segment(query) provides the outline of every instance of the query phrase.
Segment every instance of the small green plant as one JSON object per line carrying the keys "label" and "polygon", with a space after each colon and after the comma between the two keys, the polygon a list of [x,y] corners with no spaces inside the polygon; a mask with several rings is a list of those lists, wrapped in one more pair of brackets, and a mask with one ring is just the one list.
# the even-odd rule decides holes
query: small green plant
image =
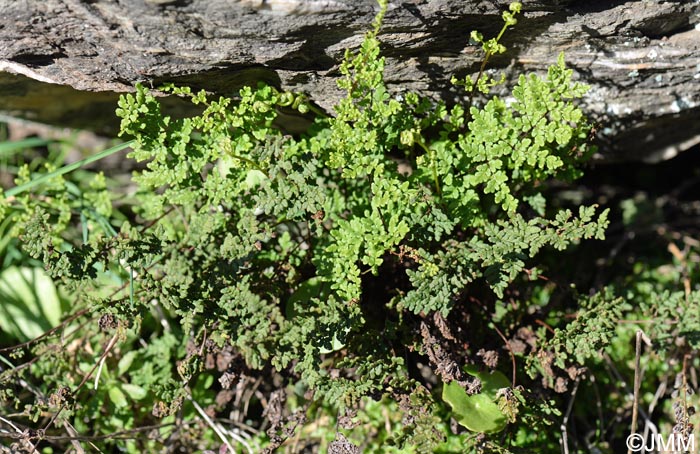
{"label": "small green plant", "polygon": [[481,384],[481,390],[476,394],[468,395],[465,389],[455,380],[443,386],[442,399],[452,407],[455,418],[461,425],[473,431],[487,433],[500,431],[504,429],[508,421],[502,409],[498,404],[499,390],[511,388],[511,383],[503,374],[498,371],[490,373],[479,372],[472,367],[466,371],[469,375],[477,377]]}
{"label": "small green plant", "polygon": [[[85,162],[36,176],[25,166],[0,203],[27,251],[74,300],[59,325],[53,313],[20,331],[0,322],[0,328],[21,342],[50,327],[43,337],[16,348],[1,375],[3,405],[17,408],[27,427],[40,420],[43,433],[27,440],[60,447],[58,430],[89,432],[85,419],[95,421],[93,442],[105,449],[115,445],[129,453],[161,449],[169,438],[189,449],[273,450],[298,445],[301,432],[322,444],[378,439],[381,446],[361,446],[368,452],[471,452],[557,446],[545,432],[527,430],[548,425],[561,414],[554,403],[515,383],[524,371],[505,370],[490,339],[500,339],[497,324],[503,323],[511,340],[531,323],[532,314],[548,306],[551,287],[538,279],[551,262],[586,239],[603,239],[609,212],[594,205],[565,208],[547,203],[547,182],[576,179],[593,150],[588,144],[591,126],[575,103],[588,88],[574,81],[562,54],[544,77],[521,75],[507,97],[491,96],[490,89],[500,82],[483,71],[491,56],[507,51],[500,41],[504,32],[515,24],[522,5],[516,2],[503,15],[503,30],[492,40],[473,32],[485,55],[479,75],[452,81],[464,89],[463,104],[436,103],[414,92],[394,96],[384,83],[379,31],[387,2],[381,2],[381,12],[357,52],[346,51],[338,84],[346,93],[332,116],[318,115],[306,133],[291,137],[276,126],[278,111],[286,109],[309,115],[319,113],[305,96],[263,85],[243,88],[235,100],[168,85],[162,89],[201,106],[201,115],[175,119],[162,112],[158,99],[142,85],[120,99],[121,134],[133,140],[89,159],[95,160],[131,145],[130,157],[143,165],[133,176],[134,191],[118,196],[100,173],[75,183],[69,174]],[[562,328],[533,335],[528,371],[554,388],[553,365],[560,369],[595,358],[599,349],[611,344],[623,306],[608,293],[588,298],[574,322],[567,324],[545,309]],[[230,431],[223,425],[235,404],[234,390],[244,390],[251,407],[263,406],[270,427]],[[341,416],[359,410],[362,422],[354,437],[335,438]],[[33,401],[19,390],[21,382],[42,380],[41,395]],[[391,409],[383,425],[376,401]],[[450,417],[470,432],[450,432]],[[503,433],[503,441],[474,433]],[[317,426],[304,425],[308,414],[317,419]],[[20,365],[22,353],[37,359]],[[144,427],[158,433],[146,438]]]}

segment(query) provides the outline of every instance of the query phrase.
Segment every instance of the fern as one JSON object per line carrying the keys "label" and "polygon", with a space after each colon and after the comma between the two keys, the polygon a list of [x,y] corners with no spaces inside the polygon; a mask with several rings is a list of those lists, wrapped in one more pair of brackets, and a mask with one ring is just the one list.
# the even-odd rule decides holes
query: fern
{"label": "fern", "polygon": [[[129,222],[115,220],[103,177],[97,176],[83,195],[107,233],[93,236],[84,244],[67,245],[62,236],[70,222],[72,207],[59,177],[46,190],[57,194],[57,209],[49,212],[28,197],[16,201],[28,207],[18,218],[31,254],[42,259],[52,275],[90,295],[85,314],[114,316],[129,334],[122,336],[124,350],[133,349],[145,366],[129,375],[130,384],[154,391],[158,415],[173,412],[189,394],[177,384],[194,388],[206,378],[206,350],[234,351],[249,371],[274,371],[311,389],[320,402],[355,408],[365,396],[409,396],[418,383],[398,348],[414,351],[421,342],[412,326],[416,317],[449,316],[475,281],[480,280],[500,299],[543,249],[559,252],[585,239],[603,239],[608,210],[598,211],[596,206],[581,207],[575,216],[570,210],[548,210],[541,191],[547,180],[576,178],[580,173],[577,167],[593,151],[586,144],[591,127],[575,103],[587,88],[572,81],[562,55],[545,78],[521,76],[508,101],[495,96],[479,101],[475,90],[487,94],[496,81],[484,76],[464,82],[468,104],[448,106],[411,92],[395,97],[384,84],[379,32],[386,1],[357,53],[347,51],[338,85],[347,92],[331,118],[320,114],[306,134],[290,137],[275,126],[278,109],[315,112],[304,96],[263,85],[242,88],[236,100],[169,86],[163,88],[202,107],[200,115],[176,119],[164,114],[156,97],[142,85],[120,99],[121,134],[135,139],[130,157],[143,165],[133,178],[138,187]],[[422,452],[430,452],[442,438],[426,426],[437,418],[435,404],[426,393],[411,407]],[[609,329],[596,333],[583,322],[556,336],[550,346],[562,354],[588,355],[572,347],[595,336],[591,349],[606,342]],[[120,282],[120,299],[100,291],[108,275]],[[486,57],[505,51],[499,40],[482,41]],[[515,24],[516,4],[504,16],[504,30]],[[379,293],[368,289],[373,276],[387,280]],[[416,442],[406,435],[400,440],[407,445]],[[18,183],[29,180],[24,169]],[[418,412],[421,403],[431,411]],[[581,314],[586,321],[596,313]]]}

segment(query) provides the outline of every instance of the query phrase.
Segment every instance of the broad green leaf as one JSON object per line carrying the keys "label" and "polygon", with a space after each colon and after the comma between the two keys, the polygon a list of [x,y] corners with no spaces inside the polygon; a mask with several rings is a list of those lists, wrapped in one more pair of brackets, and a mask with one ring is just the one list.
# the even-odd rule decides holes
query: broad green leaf
{"label": "broad green leaf", "polygon": [[114,385],[108,389],[108,395],[110,399],[115,406],[120,408],[128,405],[126,397],[122,391],[118,386]]}
{"label": "broad green leaf", "polygon": [[454,416],[458,423],[470,430],[477,432],[490,433],[499,432],[505,428],[508,420],[498,407],[496,395],[499,389],[510,387],[510,382],[502,373],[495,371],[491,373],[485,372],[477,372],[473,367],[466,367],[467,373],[480,379],[482,384],[481,392],[471,396],[455,381],[443,385],[442,399],[452,407]]}
{"label": "broad green leaf", "polygon": [[128,371],[132,364],[134,359],[137,355],[137,351],[132,350],[124,354],[120,360],[118,364],[117,371],[117,376],[121,376]]}
{"label": "broad green leaf", "polygon": [[60,300],[52,279],[40,268],[19,267],[11,267],[0,273],[0,329],[6,333],[22,341],[30,340],[42,334],[60,323],[61,315]]}
{"label": "broad green leaf", "polygon": [[135,400],[139,400],[145,398],[147,395],[147,391],[140,386],[132,384],[126,383],[121,385],[122,390],[130,397]]}

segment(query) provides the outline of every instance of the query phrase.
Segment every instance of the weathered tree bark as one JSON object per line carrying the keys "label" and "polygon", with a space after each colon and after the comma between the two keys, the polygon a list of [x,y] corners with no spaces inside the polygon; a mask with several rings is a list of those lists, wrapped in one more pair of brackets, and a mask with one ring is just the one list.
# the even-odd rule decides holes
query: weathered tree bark
{"label": "weathered tree bark", "polygon": [[[229,95],[242,85],[261,81],[308,93],[322,108],[329,109],[342,94],[334,85],[345,49],[358,47],[378,8],[373,0],[0,0],[0,70],[13,74],[0,74],[0,111],[37,120],[113,133],[117,125],[113,113],[117,93],[131,90],[135,81],[157,84],[170,81]],[[511,77],[525,70],[543,72],[564,50],[569,65],[575,69],[578,79],[593,86],[584,102],[586,110],[598,121],[603,154],[609,159],[663,159],[700,143],[700,2],[696,0],[656,1],[524,0],[524,13],[516,27],[506,34],[507,54],[493,61],[493,67],[504,69]],[[432,96],[454,101],[460,93],[449,84],[450,76],[476,72],[482,55],[477,47],[469,45],[469,32],[475,28],[489,37],[501,28],[500,12],[508,6],[503,0],[393,0],[389,8],[381,35],[387,57],[386,78],[393,90],[413,89]]]}

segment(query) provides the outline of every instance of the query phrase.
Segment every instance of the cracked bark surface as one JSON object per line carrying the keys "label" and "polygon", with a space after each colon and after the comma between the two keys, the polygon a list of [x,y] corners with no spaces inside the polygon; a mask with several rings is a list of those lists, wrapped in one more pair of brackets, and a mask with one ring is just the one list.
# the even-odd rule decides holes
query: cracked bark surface
{"label": "cracked bark surface", "polygon": [[[320,107],[328,110],[342,94],[334,85],[345,48],[356,49],[376,12],[375,0],[0,0],[0,109],[3,113],[61,125],[91,129],[113,135],[118,125],[113,113],[118,93],[131,90],[135,82],[158,84],[168,81],[231,95],[241,86],[261,81],[309,94]],[[606,160],[656,160],[668,158],[700,142],[700,0],[657,1],[526,0],[518,25],[504,36],[508,53],[493,60],[492,67],[514,77],[524,71],[544,72],[563,50],[578,79],[593,87],[584,101],[586,110],[600,125],[598,134]],[[387,56],[386,79],[392,91],[411,89],[452,102],[462,96],[448,83],[453,74],[461,76],[478,71],[481,53],[467,42],[470,30],[477,29],[489,38],[501,28],[500,12],[507,8],[508,1],[486,0],[392,0],[380,36]],[[185,107],[175,99],[170,106],[176,111]]]}

